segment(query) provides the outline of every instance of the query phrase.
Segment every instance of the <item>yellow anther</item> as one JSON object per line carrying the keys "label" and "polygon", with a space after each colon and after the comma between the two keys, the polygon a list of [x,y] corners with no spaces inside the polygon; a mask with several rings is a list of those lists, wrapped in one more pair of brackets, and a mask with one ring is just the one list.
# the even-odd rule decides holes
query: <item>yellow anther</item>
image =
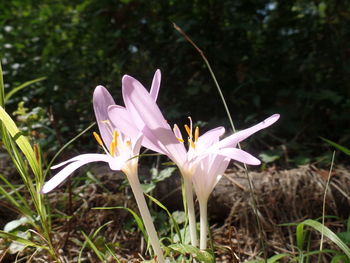
{"label": "yellow anther", "polygon": [[126,144],[127,147],[130,147],[131,145],[131,141],[130,140],[126,140],[125,144]]}
{"label": "yellow anther", "polygon": [[115,155],[116,145],[116,141],[113,139],[110,146],[110,154],[113,158]]}
{"label": "yellow anther", "polygon": [[93,132],[93,134],[95,138],[99,145],[103,146],[103,143],[99,135],[95,132]]}
{"label": "yellow anther", "polygon": [[199,137],[199,128],[198,125],[195,129],[195,135],[194,133],[195,141],[196,142],[197,142]]}
{"label": "yellow anther", "polygon": [[189,143],[192,148],[195,148],[195,143],[191,140],[189,140]]}
{"label": "yellow anther", "polygon": [[189,137],[192,138],[192,133],[190,128],[187,124],[185,125],[184,126]]}
{"label": "yellow anther", "polygon": [[119,135],[117,131],[115,130],[114,129],[113,136],[113,142],[114,140],[117,145],[117,139]]}
{"label": "yellow anther", "polygon": [[176,138],[178,141],[183,143],[185,141],[183,139],[176,137]]}

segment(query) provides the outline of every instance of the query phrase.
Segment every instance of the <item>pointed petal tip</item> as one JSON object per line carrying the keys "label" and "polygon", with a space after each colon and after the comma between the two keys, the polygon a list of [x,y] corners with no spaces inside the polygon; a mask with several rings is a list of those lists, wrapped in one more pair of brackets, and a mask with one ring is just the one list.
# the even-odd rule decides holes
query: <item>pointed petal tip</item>
{"label": "pointed petal tip", "polygon": [[43,184],[45,185],[41,188],[40,193],[41,194],[46,194],[53,190],[54,189],[49,189],[47,186],[47,184]]}
{"label": "pointed petal tip", "polygon": [[96,103],[96,99],[97,101],[99,97],[110,97],[110,100],[113,100],[107,89],[103,86],[101,85],[97,85],[93,93],[93,99]]}
{"label": "pointed petal tip", "polygon": [[261,163],[262,162],[258,159],[255,160],[248,164],[253,165],[260,165]]}
{"label": "pointed petal tip", "polygon": [[124,75],[122,78],[122,83],[127,82],[133,81],[135,79],[129,75]]}

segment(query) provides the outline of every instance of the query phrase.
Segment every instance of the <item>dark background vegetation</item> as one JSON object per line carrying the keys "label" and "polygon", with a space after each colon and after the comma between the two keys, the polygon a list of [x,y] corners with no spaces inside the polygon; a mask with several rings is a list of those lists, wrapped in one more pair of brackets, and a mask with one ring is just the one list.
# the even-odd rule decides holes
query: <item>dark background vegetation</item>
{"label": "dark background vegetation", "polygon": [[[67,141],[94,120],[91,100],[94,87],[99,84],[107,86],[118,103],[122,103],[120,88],[122,75],[128,74],[138,79],[149,89],[154,70],[160,67],[163,76],[159,104],[170,122],[184,123],[190,114],[195,121],[209,122],[204,130],[219,124],[229,127],[225,111],[211,78],[200,56],[173,27],[172,22],[178,24],[204,51],[212,65],[227,101],[237,128],[245,128],[277,111],[282,116],[281,121],[251,144],[255,151],[272,150],[284,160],[299,163],[316,160],[329,151],[318,137],[323,136],[349,147],[350,83],[349,79],[350,67],[350,2],[333,0],[264,1],[260,0],[193,1],[173,0],[168,1],[148,0],[87,0],[83,1],[73,0],[10,0],[0,2],[0,52],[7,92],[21,83],[45,75],[46,80],[21,91],[9,103],[7,110],[15,111],[22,100],[29,111],[39,105],[45,112],[45,128],[33,134],[39,137],[52,149]],[[88,134],[73,145],[78,149],[83,147],[92,137]]]}

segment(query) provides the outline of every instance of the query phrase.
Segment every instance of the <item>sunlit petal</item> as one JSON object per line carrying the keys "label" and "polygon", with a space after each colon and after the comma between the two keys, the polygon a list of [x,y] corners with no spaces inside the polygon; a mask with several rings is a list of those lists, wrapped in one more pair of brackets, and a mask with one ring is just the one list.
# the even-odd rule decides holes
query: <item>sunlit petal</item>
{"label": "sunlit petal", "polygon": [[51,191],[59,185],[69,176],[76,170],[87,163],[101,161],[105,162],[109,162],[111,158],[109,156],[102,154],[83,154],[71,159],[63,163],[71,162],[47,182],[44,185],[41,190],[42,193],[47,193]]}
{"label": "sunlit petal", "polygon": [[218,127],[208,131],[199,137],[196,146],[198,151],[200,151],[204,150],[215,143],[217,143],[218,142],[220,137],[224,134],[225,130],[225,128],[223,127]]}
{"label": "sunlit petal", "polygon": [[151,88],[150,90],[150,94],[152,98],[153,98],[155,102],[157,99],[160,87],[161,77],[161,73],[159,69],[157,69],[154,75]]}
{"label": "sunlit petal", "polygon": [[96,118],[97,123],[100,131],[101,136],[103,141],[107,147],[109,146],[112,140],[112,133],[111,129],[109,125],[103,122],[104,121],[108,120],[108,106],[112,105],[116,104],[115,103],[112,97],[108,91],[102,86],[97,86],[94,91],[93,98],[93,106]]}
{"label": "sunlit petal", "polygon": [[247,129],[239,131],[228,137],[222,140],[214,146],[216,147],[214,148],[234,147],[236,147],[237,144],[253,134],[260,130],[268,127],[274,123],[279,119],[280,115],[279,114],[275,114],[261,122]]}
{"label": "sunlit petal", "polygon": [[176,138],[168,123],[167,123],[155,102],[151,96],[143,86],[135,79],[129,76],[124,76],[123,81],[123,97],[127,109],[132,115],[132,119],[142,119],[146,127],[139,127],[142,132],[146,133],[151,131],[154,138],[150,138],[146,135],[152,142],[155,145],[161,146],[160,144],[167,150],[165,151],[172,154],[173,161],[181,163],[185,160],[186,151],[182,143],[179,142]]}
{"label": "sunlit petal", "polygon": [[257,165],[261,164],[260,160],[248,153],[240,149],[236,148],[225,148],[218,150],[216,153],[220,155],[222,155],[234,160],[251,165]]}
{"label": "sunlit petal", "polygon": [[106,161],[108,158],[108,156],[104,154],[91,154],[87,153],[89,154],[82,154],[74,157],[66,161],[65,161],[53,166],[51,166],[51,169],[56,169],[65,165],[69,163],[79,161],[83,161],[86,163],[98,161]]}

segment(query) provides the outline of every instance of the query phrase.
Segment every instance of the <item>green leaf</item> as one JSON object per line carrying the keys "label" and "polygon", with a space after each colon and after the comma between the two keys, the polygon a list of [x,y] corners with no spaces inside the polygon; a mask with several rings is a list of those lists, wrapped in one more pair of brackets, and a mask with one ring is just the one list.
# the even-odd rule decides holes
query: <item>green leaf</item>
{"label": "green leaf", "polygon": [[347,256],[350,260],[350,250],[348,246],[333,232],[330,229],[319,222],[314,220],[308,219],[299,224],[301,224],[309,226],[322,233],[338,246]]}
{"label": "green leaf", "polygon": [[26,246],[34,247],[38,248],[42,248],[46,249],[46,247],[39,245],[29,240],[18,236],[14,234],[13,234],[3,231],[0,230],[0,237],[2,237],[6,239],[10,239],[12,241],[18,242]]}
{"label": "green leaf", "polygon": [[169,167],[167,168],[166,168],[162,170],[153,177],[152,180],[153,180],[157,183],[162,181],[170,177],[177,168],[175,167]]}
{"label": "green leaf", "polygon": [[304,225],[305,224],[301,223],[297,225],[296,232],[297,246],[300,251],[304,250],[303,249],[305,238]]}
{"label": "green leaf", "polygon": [[192,257],[200,262],[208,263],[212,263],[216,261],[215,260],[214,254],[208,251],[204,251],[190,245],[178,244],[174,244],[169,246],[167,246],[171,249],[184,255],[191,255]]}
{"label": "green leaf", "polygon": [[37,161],[35,155],[34,151],[27,138],[27,137],[23,136],[18,128],[14,122],[4,109],[4,108],[0,106],[0,119],[3,123],[7,130],[19,147],[27,159],[32,170],[34,174],[39,175],[41,174],[41,170]]}
{"label": "green leaf", "polygon": [[321,139],[331,145],[337,149],[350,156],[350,149],[349,149],[334,142],[325,138],[321,137],[320,137]]}
{"label": "green leaf", "polygon": [[[89,242],[89,240],[92,242],[89,237],[87,240],[86,238],[86,240],[81,247],[78,258],[78,262],[81,262],[82,253],[87,244],[89,244],[90,246],[91,248],[91,246]],[[104,227],[113,222],[114,221],[110,221],[106,223],[101,226],[93,233],[92,238],[95,238],[97,235]],[[86,235],[84,234],[86,233],[82,232],[84,236]],[[93,245],[96,247],[94,244]]]}
{"label": "green leaf", "polygon": [[132,210],[126,207],[118,206],[114,207],[95,207],[91,209],[100,209],[104,210],[113,209],[122,209],[127,211],[133,216],[138,227],[143,234],[146,241],[148,241],[148,236],[145,230],[144,225],[141,218]]}
{"label": "green leaf", "polygon": [[146,184],[141,184],[141,188],[144,193],[149,193],[153,190],[155,189],[156,185],[155,183],[148,183]]}
{"label": "green leaf", "polygon": [[275,161],[279,159],[280,157],[280,153],[276,151],[268,151],[264,152],[260,154],[259,155],[259,156],[264,163],[270,163]]}
{"label": "green leaf", "polygon": [[178,225],[172,214],[170,212],[162,203],[153,197],[145,193],[145,194],[147,197],[161,208],[166,211],[166,212],[171,220],[172,220],[175,230],[179,237],[180,241],[181,244],[182,242],[182,240],[180,230]]}
{"label": "green leaf", "polygon": [[344,243],[349,244],[350,244],[350,232],[339,232],[341,233],[337,233],[337,235]]}
{"label": "green leaf", "polygon": [[93,250],[97,256],[101,261],[102,262],[104,262],[104,257],[103,255],[98,249],[91,239],[82,231],[81,233],[82,233],[85,239],[89,245]]}
{"label": "green leaf", "polygon": [[[272,258],[267,259],[267,263],[272,263],[279,262],[277,261],[283,258],[291,256],[290,255],[286,253],[281,253],[283,254],[278,254],[271,257]],[[253,260],[251,261],[244,261],[247,263],[265,263],[265,260]]]}
{"label": "green leaf", "polygon": [[39,78],[32,80],[26,82],[17,87],[13,88],[10,92],[7,93],[4,99],[4,103],[8,103],[7,102],[14,94],[23,89],[29,86],[34,83],[39,82],[46,79],[46,77],[42,77],[40,78]]}

